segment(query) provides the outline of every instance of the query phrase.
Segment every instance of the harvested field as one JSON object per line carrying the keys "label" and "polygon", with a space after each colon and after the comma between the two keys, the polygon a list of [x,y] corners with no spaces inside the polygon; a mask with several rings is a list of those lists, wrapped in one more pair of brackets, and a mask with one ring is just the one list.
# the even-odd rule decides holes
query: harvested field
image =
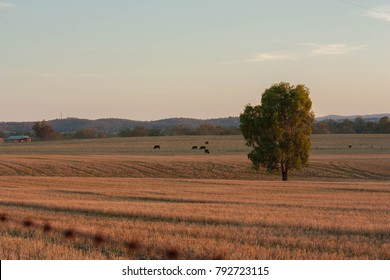
{"label": "harvested field", "polygon": [[[245,155],[209,155],[205,156],[193,155],[161,156],[147,156],[95,155],[75,156],[53,155],[35,156],[3,155],[0,164],[0,175],[5,176],[33,176],[66,177],[119,177],[142,178],[183,178],[206,179],[275,180],[279,180],[279,174],[267,174],[263,171],[254,170]],[[301,171],[291,172],[291,179],[296,180],[369,180],[375,180],[386,181],[390,180],[390,155],[353,156],[345,155],[330,156],[324,155],[312,155],[309,167]]]}
{"label": "harvested field", "polygon": [[[113,138],[82,140],[75,140],[44,142],[20,143],[0,143],[0,155],[68,155],[84,156],[85,155],[143,155],[173,156],[182,155],[204,155],[204,151],[192,150],[191,147],[195,145],[199,146],[204,144],[206,140],[210,143],[207,146],[212,155],[238,155],[245,156],[250,150],[246,145],[242,136],[165,136],[163,137],[145,137]],[[312,135],[312,155],[377,155],[390,154],[390,137],[388,134],[350,135],[331,135]],[[153,150],[153,145],[161,145],[161,150]],[[353,148],[348,148],[350,144]]]}
{"label": "harvested field", "polygon": [[[360,137],[336,136],[314,139],[309,168],[292,173],[288,182],[280,182],[280,175],[254,171],[246,157],[247,149],[240,137],[209,137],[211,154],[207,155],[198,151],[191,151],[192,144],[203,143],[204,137],[184,137],[120,139],[18,144],[0,144],[0,258],[5,259],[207,259],[215,258],[234,259],[390,259],[390,136],[377,135]],[[161,151],[152,151],[152,143],[161,144]],[[344,143],[360,144],[360,148],[349,148]]]}
{"label": "harvested field", "polygon": [[[390,189],[388,183],[338,183],[287,182],[227,180],[161,179],[73,178],[20,177],[16,183],[13,177],[3,177],[1,185],[2,193],[0,209],[7,217],[22,220],[27,218],[35,223],[50,224],[53,228],[68,229],[90,233],[91,238],[96,233],[114,241],[109,247],[102,245],[98,246],[86,238],[63,239],[60,233],[45,234],[41,229],[28,230],[18,226],[3,227],[1,231],[2,238],[1,253],[2,258],[52,259],[61,258],[147,258],[164,258],[167,250],[176,250],[181,258],[189,259],[210,258],[218,256],[229,259],[390,259],[390,230],[388,222],[390,218]],[[140,244],[140,249],[128,253],[121,244],[134,239]]]}

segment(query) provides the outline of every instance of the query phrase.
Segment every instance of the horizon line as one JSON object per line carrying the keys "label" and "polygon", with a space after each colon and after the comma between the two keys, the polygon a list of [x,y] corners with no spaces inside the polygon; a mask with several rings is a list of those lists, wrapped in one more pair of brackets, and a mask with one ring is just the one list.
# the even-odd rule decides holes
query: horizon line
{"label": "horizon line", "polygon": [[[183,119],[206,120],[224,119],[229,118],[239,118],[239,116],[214,117],[207,118],[185,117],[170,117],[158,119],[148,120],[139,120],[127,118],[115,117],[90,118],[75,117],[71,116],[70,118],[69,116],[65,118],[44,119],[40,120],[24,120],[18,121],[14,120],[10,121],[0,121],[0,123],[18,123],[29,122],[46,121],[51,122],[49,121],[65,120],[69,119],[88,120],[92,121],[110,119],[114,119],[131,121],[142,122],[152,122],[164,120],[175,119]],[[330,114],[318,116],[315,116],[315,119],[320,118],[330,117],[330,116],[350,118],[351,117],[357,117],[362,116],[360,117],[379,115],[389,115],[390,117],[390,112],[388,113],[373,113],[344,115],[336,114]]]}

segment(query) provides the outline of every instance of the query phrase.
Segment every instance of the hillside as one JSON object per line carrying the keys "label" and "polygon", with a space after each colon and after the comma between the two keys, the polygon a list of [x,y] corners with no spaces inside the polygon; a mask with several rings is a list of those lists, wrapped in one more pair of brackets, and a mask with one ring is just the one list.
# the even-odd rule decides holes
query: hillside
{"label": "hillside", "polygon": [[378,122],[381,118],[385,116],[389,116],[390,118],[390,113],[385,113],[381,114],[377,114],[361,115],[352,115],[348,116],[336,115],[329,115],[321,117],[317,117],[315,121],[330,120],[341,121],[346,119],[350,120],[354,120],[355,118],[360,117],[364,119],[365,121]]}
{"label": "hillside", "polygon": [[[133,128],[137,126],[143,126],[147,128],[157,128],[162,129],[178,125],[182,125],[192,127],[197,127],[203,124],[209,124],[214,126],[231,127],[239,127],[239,117],[228,117],[226,118],[207,119],[181,118],[171,118],[152,121],[140,121],[123,119],[113,118],[108,118],[93,120],[72,118],[49,120],[48,123],[53,127],[55,131],[64,132],[70,132],[93,127],[99,131],[103,131],[111,133],[114,133],[127,128]],[[5,131],[18,132],[30,132],[34,122],[0,122],[0,131],[7,132]]]}
{"label": "hillside", "polygon": [[[142,126],[148,128],[153,128],[164,129],[178,125],[181,125],[191,127],[198,127],[205,124],[224,127],[239,127],[239,117],[227,117],[225,118],[204,119],[186,118],[170,118],[152,121],[142,121],[114,118],[108,118],[93,120],[86,119],[72,118],[49,120],[48,123],[53,127],[55,131],[62,132],[72,132],[83,129],[92,127],[97,129],[97,131],[102,131],[110,133],[115,133],[128,128],[133,128],[137,126]],[[31,122],[0,122],[0,131],[6,132],[8,131],[12,132],[25,133],[30,132],[34,122],[30,121]],[[338,121],[348,119],[352,120],[359,116],[349,116],[330,115],[316,118],[316,121],[320,121],[330,119]],[[366,121],[378,122],[381,117],[386,116],[390,116],[390,113],[386,114],[377,114],[360,116]]]}

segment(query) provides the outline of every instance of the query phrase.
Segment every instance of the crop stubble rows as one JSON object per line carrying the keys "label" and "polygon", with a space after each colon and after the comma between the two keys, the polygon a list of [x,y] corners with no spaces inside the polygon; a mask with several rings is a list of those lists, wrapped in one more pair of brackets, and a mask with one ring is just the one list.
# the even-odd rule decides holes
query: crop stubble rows
{"label": "crop stubble rows", "polygon": [[[161,178],[185,178],[208,179],[230,179],[253,180],[278,178],[278,174],[271,175],[261,171],[257,171],[252,168],[245,156],[236,155],[230,156],[208,156],[207,159],[203,157],[189,156],[164,157],[158,156],[113,156],[107,155],[93,156],[89,155],[83,156],[61,156],[57,155],[34,157],[25,156],[3,155],[0,164],[0,176],[42,176],[65,177],[100,177]],[[302,171],[290,173],[293,178],[301,180],[348,180],[352,179],[361,180],[377,180],[386,181],[390,180],[390,157],[383,156],[374,158],[363,157],[352,159],[346,157],[342,158],[328,158],[321,156],[314,156],[308,167]]]}
{"label": "crop stubble rows", "polygon": [[[222,180],[106,178],[70,178],[20,177],[16,183],[13,176],[2,178],[0,208],[2,213],[12,213],[12,217],[27,218],[36,221],[47,222],[61,228],[72,228],[94,233],[98,232],[116,240],[136,239],[150,249],[146,252],[135,252],[129,256],[122,248],[102,248],[81,240],[74,242],[61,241],[58,236],[46,236],[38,231],[26,235],[23,229],[2,227],[2,257],[9,258],[129,258],[164,258],[157,248],[176,248],[184,258],[196,258],[220,255],[229,259],[255,259],[260,258],[283,259],[326,259],[330,258],[389,259],[390,221],[390,190],[387,183],[341,183],[336,186],[332,183],[294,182],[285,183],[270,181],[263,182]],[[17,255],[6,240],[13,240],[12,244],[25,243],[30,245],[20,247]],[[47,245],[59,247],[53,253],[45,249]],[[36,252],[35,247],[39,247],[40,256]]]}
{"label": "crop stubble rows", "polygon": [[[279,182],[279,174],[271,175],[253,170],[245,156],[247,149],[241,148],[242,138],[211,138],[211,156],[184,150],[184,146],[204,139],[193,137],[181,139],[182,146],[175,144],[175,138],[166,139],[167,150],[146,152],[152,142],[144,144],[140,138],[126,144],[123,140],[84,141],[69,143],[77,148],[64,149],[67,143],[39,143],[23,146],[26,153],[17,152],[17,146],[2,146],[0,166],[0,213],[16,220],[28,219],[38,223],[50,223],[54,228],[80,230],[92,235],[97,233],[115,242],[97,245],[91,240],[76,236],[70,241],[57,232],[45,233],[40,230],[7,223],[0,223],[0,258],[8,259],[163,259],[170,248],[179,253],[178,258],[193,259],[220,256],[229,259],[390,259],[390,158],[386,140],[382,136],[355,138],[345,136],[340,138],[317,139],[313,148],[309,167],[299,172],[292,172],[290,182]],[[111,246],[130,240],[143,244],[141,249],[130,252],[120,246]],[[107,151],[98,144],[113,144],[112,150]],[[357,146],[356,150],[344,147],[350,141]],[[178,145],[179,153],[173,152]],[[379,148],[373,148],[374,142]]]}

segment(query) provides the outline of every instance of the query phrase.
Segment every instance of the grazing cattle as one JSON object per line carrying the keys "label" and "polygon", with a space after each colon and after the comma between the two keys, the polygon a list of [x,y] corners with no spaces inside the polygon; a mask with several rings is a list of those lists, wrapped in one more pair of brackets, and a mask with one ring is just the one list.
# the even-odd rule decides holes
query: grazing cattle
{"label": "grazing cattle", "polygon": [[350,148],[352,148],[352,145],[347,146]]}
{"label": "grazing cattle", "polygon": [[205,154],[210,154],[210,151],[207,149],[205,149]]}
{"label": "grazing cattle", "polygon": [[201,146],[200,145],[199,150],[204,149],[206,149],[206,146]]}
{"label": "grazing cattle", "polygon": [[153,150],[156,149],[160,149],[160,145],[154,145]]}
{"label": "grazing cattle", "polygon": [[192,150],[197,150],[197,146],[192,146]]}

